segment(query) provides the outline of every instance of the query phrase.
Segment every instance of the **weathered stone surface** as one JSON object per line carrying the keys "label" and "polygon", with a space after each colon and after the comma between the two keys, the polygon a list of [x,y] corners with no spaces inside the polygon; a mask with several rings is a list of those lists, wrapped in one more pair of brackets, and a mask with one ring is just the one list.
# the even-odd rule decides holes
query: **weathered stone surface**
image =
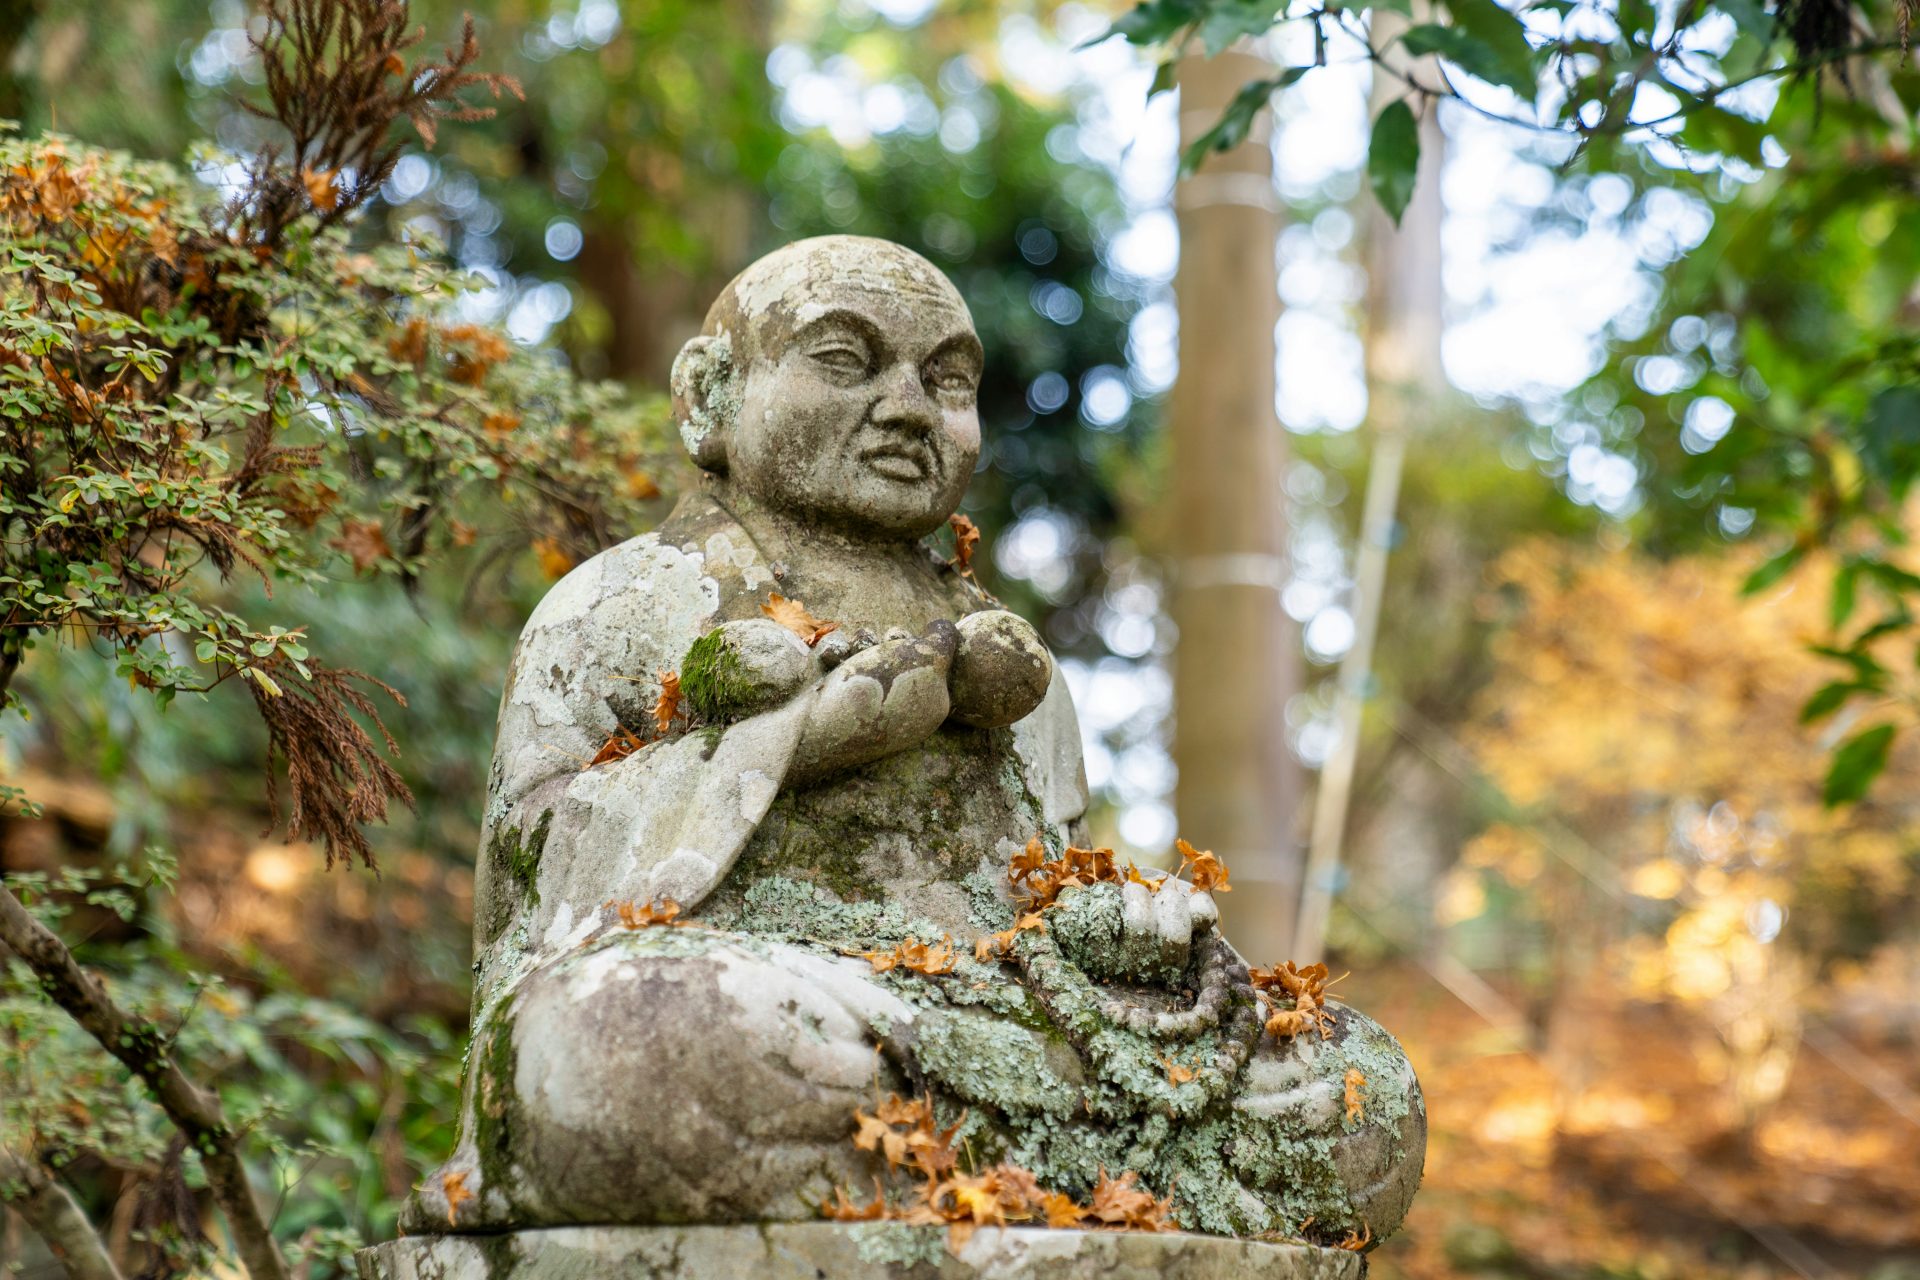
{"label": "weathered stone surface", "polygon": [[[1105,1173],[1129,1172],[1170,1203],[1181,1228],[1223,1236],[1386,1237],[1403,1218],[1421,1173],[1426,1115],[1410,1065],[1390,1035],[1357,1011],[1336,1006],[1323,1031],[1268,1037],[1245,963],[1219,935],[1213,898],[1176,878],[1069,890],[1038,928],[976,958],[973,940],[1016,923],[1007,865],[1036,837],[1050,857],[1085,843],[1088,798],[1072,696],[1038,634],[920,539],[945,525],[978,461],[980,347],[961,299],[937,269],[897,245],[837,236],[771,254],[729,286],[674,370],[682,436],[707,477],[659,529],[602,552],[559,581],[526,624],[503,695],[477,874],[474,1030],[455,1150],[401,1211],[403,1230],[477,1238],[387,1246],[394,1260],[494,1258],[513,1241],[540,1246],[539,1275],[575,1275],[555,1240],[642,1250],[777,1238],[822,1251],[918,1236],[795,1225],[691,1235],[679,1223],[802,1223],[840,1186],[865,1197],[878,1163],[851,1145],[854,1109],[890,1092],[926,1093],[973,1168],[1004,1161],[1083,1201]],[[1064,1274],[1203,1274],[1220,1259],[1291,1258],[1350,1268],[1350,1254],[1246,1252],[1252,1245],[1096,1235],[1072,1246]],[[878,971],[862,955],[946,938],[959,954],[951,972]],[[676,672],[689,716],[655,723],[663,680]],[[1009,1237],[1026,1251],[1069,1247],[1071,1235]],[[679,905],[675,926],[644,926],[659,898]],[[824,636],[775,595],[834,625]],[[1321,1276],[1347,1272],[1286,1269],[1232,1274]],[[526,1229],[591,1226],[577,1237]]]}
{"label": "weathered stone surface", "polygon": [[360,1253],[360,1280],[744,1280],[1098,1280],[1359,1280],[1365,1270],[1359,1254],[1329,1248],[1244,1241],[1200,1236],[989,1228],[976,1231],[956,1254],[948,1250],[946,1230],[881,1223],[855,1224],[795,1223],[733,1226],[556,1228],[485,1237],[408,1237]]}

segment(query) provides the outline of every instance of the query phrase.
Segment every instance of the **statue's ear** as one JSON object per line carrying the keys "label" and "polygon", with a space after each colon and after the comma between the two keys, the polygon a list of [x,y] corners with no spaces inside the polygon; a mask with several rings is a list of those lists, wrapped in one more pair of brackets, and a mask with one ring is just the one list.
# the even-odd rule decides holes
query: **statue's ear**
{"label": "statue's ear", "polygon": [[708,472],[725,473],[727,432],[731,429],[738,405],[731,337],[724,332],[716,336],[698,336],[685,343],[672,365],[670,384],[673,406],[683,441],[695,464]]}

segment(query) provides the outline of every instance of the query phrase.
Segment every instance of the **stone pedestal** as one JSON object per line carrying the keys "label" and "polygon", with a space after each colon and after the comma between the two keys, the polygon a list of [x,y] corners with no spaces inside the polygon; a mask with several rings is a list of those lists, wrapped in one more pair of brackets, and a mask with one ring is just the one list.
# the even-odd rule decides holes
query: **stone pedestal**
{"label": "stone pedestal", "polygon": [[851,1224],[821,1222],[669,1227],[563,1227],[487,1236],[413,1236],[364,1250],[357,1256],[361,1280],[742,1280],[1111,1280],[1360,1280],[1365,1270],[1361,1255],[1340,1250],[1192,1235],[984,1228],[977,1230],[956,1255],[949,1251],[947,1229],[882,1222]]}

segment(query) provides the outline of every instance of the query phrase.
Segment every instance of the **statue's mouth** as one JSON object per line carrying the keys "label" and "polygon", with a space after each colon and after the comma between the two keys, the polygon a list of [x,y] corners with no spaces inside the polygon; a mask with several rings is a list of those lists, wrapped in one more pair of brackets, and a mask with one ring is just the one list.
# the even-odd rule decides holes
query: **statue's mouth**
{"label": "statue's mouth", "polygon": [[860,454],[861,460],[883,477],[902,482],[915,483],[930,479],[933,474],[933,461],[927,449],[905,445],[885,445],[865,450]]}

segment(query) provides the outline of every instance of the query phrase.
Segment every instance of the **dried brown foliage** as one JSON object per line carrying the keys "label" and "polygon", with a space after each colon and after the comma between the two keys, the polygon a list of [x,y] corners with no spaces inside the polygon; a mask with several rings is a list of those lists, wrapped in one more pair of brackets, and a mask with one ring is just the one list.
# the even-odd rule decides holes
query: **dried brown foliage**
{"label": "dried brown foliage", "polygon": [[[1323,962],[1301,968],[1291,961],[1271,969],[1250,969],[1251,981],[1268,1013],[1265,1027],[1268,1033],[1284,1038],[1312,1029],[1317,1030],[1323,1039],[1330,1038],[1334,1023],[1332,1015],[1326,1006],[1329,969]],[[1290,1000],[1290,1008],[1279,1008],[1279,1000]]]}
{"label": "dried brown foliage", "polygon": [[770,593],[768,601],[762,604],[760,612],[796,634],[811,647],[840,626],[837,622],[824,621],[811,615],[802,602],[784,597],[778,593]]}
{"label": "dried brown foliage", "polygon": [[628,930],[665,926],[679,926],[687,923],[679,920],[683,908],[673,898],[659,897],[641,905],[632,901],[620,902],[610,901],[603,905],[615,909],[621,927]]}
{"label": "dried brown foliage", "polygon": [[1182,860],[1180,873],[1196,890],[1220,893],[1232,891],[1228,881],[1229,872],[1225,864],[1209,851],[1197,851],[1184,838],[1176,840],[1176,849]]}
{"label": "dried brown foliage", "polygon": [[680,686],[680,678],[677,672],[668,670],[658,673],[661,689],[654,706],[653,713],[657,733],[664,736],[670,731],[676,719],[683,712],[683,697]]}
{"label": "dried brown foliage", "polygon": [[874,1199],[862,1206],[837,1187],[821,1214],[835,1221],[893,1220],[914,1225],[947,1225],[951,1247],[959,1249],[977,1227],[1037,1222],[1056,1229],[1089,1228],[1147,1231],[1172,1230],[1172,1203],[1138,1187],[1135,1172],[1112,1178],[1103,1169],[1088,1204],[1043,1186],[1031,1171],[1006,1161],[972,1173],[961,1171],[953,1140],[966,1116],[943,1130],[937,1126],[930,1097],[907,1100],[892,1093],[870,1113],[856,1109],[853,1142],[858,1149],[880,1155],[890,1172],[905,1170],[915,1182],[905,1199],[890,1204],[877,1178]]}
{"label": "dried brown foliage", "polygon": [[1103,881],[1120,883],[1139,875],[1131,866],[1122,873],[1111,848],[1085,849],[1069,846],[1059,859],[1049,859],[1040,835],[1036,834],[1024,849],[1011,860],[1008,873],[1009,887],[1022,896],[1027,912],[1038,912],[1054,905],[1062,891]]}
{"label": "dried brown foliage", "polygon": [[964,576],[971,578],[973,574],[972,561],[977,547],[981,539],[981,533],[973,521],[965,515],[956,512],[949,517],[949,525],[955,538],[955,555],[949,563]]}
{"label": "dried brown foliage", "polygon": [[263,71],[267,105],[240,103],[245,110],[281,124],[289,137],[284,147],[269,147],[256,157],[248,202],[235,210],[236,226],[249,241],[276,248],[294,221],[317,212],[321,227],[340,221],[370,198],[390,175],[404,148],[394,126],[407,121],[425,144],[433,145],[440,120],[469,121],[491,117],[493,108],[472,105],[462,98],[463,91],[482,87],[496,99],[504,92],[524,96],[514,78],[471,70],[480,53],[471,17],[465,21],[459,43],[446,49],[439,60],[406,56],[422,39],[423,29],[412,26],[405,0],[263,0],[265,21],[249,38]]}
{"label": "dried brown foliage", "polygon": [[1016,937],[1022,931],[1033,930],[1045,932],[1044,916],[1037,912],[1029,912],[1020,916],[1010,928],[977,939],[975,943],[975,959],[983,963],[991,959],[1000,959],[1011,955]]}
{"label": "dried brown foliage", "polygon": [[943,937],[938,944],[930,944],[910,937],[886,951],[865,951],[860,953],[872,966],[875,972],[886,972],[897,967],[909,971],[929,975],[944,975],[954,972],[957,957],[950,937]]}
{"label": "dried brown foliage", "polygon": [[1364,1120],[1364,1102],[1361,1091],[1368,1083],[1366,1077],[1356,1068],[1350,1067],[1344,1075],[1344,1098],[1345,1116],[1348,1121],[1357,1123]]}
{"label": "dried brown foliage", "polygon": [[467,1203],[477,1198],[475,1193],[466,1187],[466,1174],[462,1172],[448,1172],[442,1176],[442,1191],[447,1203],[447,1215],[449,1227],[456,1226],[459,1211]]}
{"label": "dried brown foliage", "polygon": [[623,728],[617,728],[602,745],[588,763],[589,768],[626,758],[645,746],[646,742],[637,735]]}
{"label": "dried brown foliage", "polygon": [[375,860],[362,826],[385,821],[390,799],[414,806],[411,792],[354,713],[370,721],[389,755],[398,755],[398,747],[362,686],[371,686],[404,708],[407,700],[394,688],[364,673],[310,663],[304,680],[287,670],[278,681],[267,672],[250,668],[245,682],[268,732],[267,797],[270,812],[279,813],[279,782],[274,763],[284,760],[290,803],[285,825],[289,838],[314,837],[322,843],[329,867],[338,858],[357,859],[370,868]]}

